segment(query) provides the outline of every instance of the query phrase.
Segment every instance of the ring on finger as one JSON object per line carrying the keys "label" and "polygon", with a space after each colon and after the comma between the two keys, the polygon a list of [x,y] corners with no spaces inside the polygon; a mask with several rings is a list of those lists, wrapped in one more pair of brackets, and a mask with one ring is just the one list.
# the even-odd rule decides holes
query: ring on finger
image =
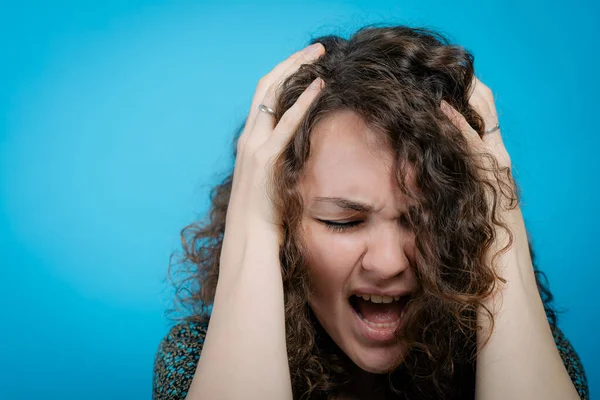
{"label": "ring on finger", "polygon": [[275,115],[275,111],[269,107],[261,103],[261,104],[258,105],[259,110],[266,113],[271,115],[273,116]]}
{"label": "ring on finger", "polygon": [[495,123],[497,124],[493,127],[484,131],[484,133],[491,133],[496,131],[500,129],[500,125],[499,123]]}

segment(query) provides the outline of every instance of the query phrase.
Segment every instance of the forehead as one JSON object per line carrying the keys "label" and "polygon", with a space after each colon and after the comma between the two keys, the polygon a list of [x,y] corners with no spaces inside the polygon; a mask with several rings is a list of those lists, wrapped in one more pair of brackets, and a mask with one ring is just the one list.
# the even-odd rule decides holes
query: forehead
{"label": "forehead", "polygon": [[343,196],[373,202],[391,197],[397,198],[401,193],[393,172],[394,152],[382,141],[382,135],[366,125],[358,115],[350,111],[339,111],[323,120],[316,125],[311,134],[311,154],[304,171],[302,183],[304,193],[307,197],[318,196]]}

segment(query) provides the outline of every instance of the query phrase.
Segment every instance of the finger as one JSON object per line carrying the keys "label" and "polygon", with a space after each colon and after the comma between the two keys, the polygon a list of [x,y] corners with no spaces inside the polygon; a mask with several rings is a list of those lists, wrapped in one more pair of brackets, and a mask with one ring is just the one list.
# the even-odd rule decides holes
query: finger
{"label": "finger", "polygon": [[482,143],[479,134],[472,128],[468,122],[461,113],[460,113],[449,104],[442,99],[440,107],[453,124],[461,131],[469,143],[476,148],[480,148]]}
{"label": "finger", "polygon": [[294,104],[285,112],[274,130],[270,138],[273,142],[275,147],[279,149],[283,148],[289,141],[293,135],[297,130],[300,123],[305,116],[307,111],[310,107],[321,91],[324,85],[324,81],[320,78],[316,78],[305,90],[298,98]]}
{"label": "finger", "polygon": [[254,126],[257,117],[264,113],[257,108],[261,103],[273,108],[277,89],[286,78],[293,73],[303,64],[311,63],[323,54],[325,47],[320,43],[316,43],[294,54],[279,64],[260,80],[255,92],[246,124],[249,126]]}
{"label": "finger", "polygon": [[[281,87],[281,83],[300,68],[301,65],[314,61],[303,57],[299,57],[292,63],[279,79],[272,84],[267,91],[261,103],[273,108],[279,93],[277,92]],[[256,135],[265,134],[265,139],[273,132],[271,132],[274,128],[275,122],[273,115],[259,111],[257,106],[257,113],[251,135]],[[321,55],[324,48],[321,44],[317,49],[317,52],[313,54],[316,58]]]}
{"label": "finger", "polygon": [[486,128],[487,129],[495,125],[496,121],[495,109],[496,108],[492,109],[487,98],[487,94],[486,92],[490,90],[484,85],[474,76],[474,89],[469,99],[470,104],[478,113],[484,120]]}
{"label": "finger", "polygon": [[[484,121],[484,130],[488,130],[494,127],[498,122],[498,118],[492,91],[477,78],[475,75],[473,79],[475,88],[469,100],[469,102],[473,108],[477,111]],[[500,130],[496,130],[496,131],[484,134],[481,139],[486,143],[492,145],[496,145],[503,142],[502,141]]]}

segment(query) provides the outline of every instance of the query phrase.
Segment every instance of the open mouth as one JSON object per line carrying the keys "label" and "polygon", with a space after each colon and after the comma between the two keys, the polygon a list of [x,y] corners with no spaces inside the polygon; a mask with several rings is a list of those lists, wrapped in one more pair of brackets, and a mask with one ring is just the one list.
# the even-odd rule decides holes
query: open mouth
{"label": "open mouth", "polygon": [[396,297],[394,298],[386,296],[352,295],[349,299],[349,303],[360,318],[364,322],[370,327],[374,329],[390,329],[399,326],[405,307],[411,297],[410,295]]}

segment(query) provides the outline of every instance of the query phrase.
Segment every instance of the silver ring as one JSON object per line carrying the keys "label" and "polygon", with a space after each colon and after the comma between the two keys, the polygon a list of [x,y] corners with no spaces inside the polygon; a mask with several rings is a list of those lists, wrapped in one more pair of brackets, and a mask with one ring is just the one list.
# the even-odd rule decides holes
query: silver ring
{"label": "silver ring", "polygon": [[486,129],[484,133],[491,133],[496,131],[500,129],[500,126],[498,122],[495,126],[487,130]]}
{"label": "silver ring", "polygon": [[259,108],[260,111],[267,113],[274,116],[275,115],[275,111],[269,107],[263,104],[259,104],[258,108]]}

